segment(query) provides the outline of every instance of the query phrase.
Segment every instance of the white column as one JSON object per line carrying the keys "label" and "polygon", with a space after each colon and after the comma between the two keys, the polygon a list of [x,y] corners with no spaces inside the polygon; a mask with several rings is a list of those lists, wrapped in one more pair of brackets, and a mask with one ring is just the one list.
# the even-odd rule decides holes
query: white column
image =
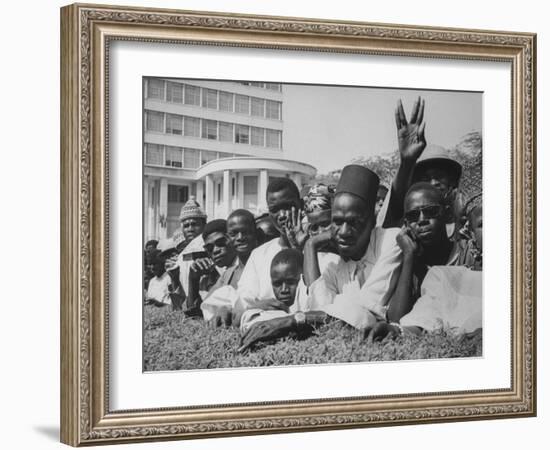
{"label": "white column", "polygon": [[144,176],[143,183],[143,192],[142,205],[143,211],[144,225],[143,223],[144,228],[143,232],[145,241],[146,242],[151,239],[152,233],[150,212],[149,201],[149,184],[148,179]]}
{"label": "white column", "polygon": [[162,239],[167,237],[167,225],[168,203],[168,181],[164,178],[160,180],[160,187],[159,210],[159,216],[164,217],[164,227],[160,227],[159,239],[160,238]]}
{"label": "white column", "polygon": [[268,184],[268,173],[267,169],[261,169],[259,178],[258,201],[258,209],[259,211],[263,210],[267,210],[266,195]]}
{"label": "white column", "polygon": [[302,178],[301,174],[297,173],[292,173],[291,176],[292,181],[296,184],[299,190],[301,190],[302,186]]}
{"label": "white column", "polygon": [[202,208],[205,208],[204,184],[202,180],[198,180],[196,183],[196,199],[199,204],[200,204]]}
{"label": "white column", "polygon": [[221,218],[227,219],[231,211],[231,170],[223,170],[223,180],[222,193],[223,199],[222,208],[221,212],[223,217]]}
{"label": "white column", "polygon": [[236,207],[239,208],[243,208],[244,204],[244,177],[242,173],[239,173],[237,177],[237,203]]}
{"label": "white column", "polygon": [[204,207],[205,207],[205,211],[207,215],[207,220],[212,220],[214,216],[214,184],[212,175],[206,175],[205,182],[205,189],[206,199]]}

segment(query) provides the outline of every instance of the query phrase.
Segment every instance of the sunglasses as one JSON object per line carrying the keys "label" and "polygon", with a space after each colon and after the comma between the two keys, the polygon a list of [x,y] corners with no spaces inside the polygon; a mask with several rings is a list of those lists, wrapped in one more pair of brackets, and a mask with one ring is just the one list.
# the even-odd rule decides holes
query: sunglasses
{"label": "sunglasses", "polygon": [[221,248],[225,248],[227,245],[227,239],[222,237],[218,239],[211,244],[206,244],[205,243],[204,248],[208,253],[212,253],[215,246],[216,247]]}
{"label": "sunglasses", "polygon": [[441,216],[443,207],[440,205],[430,205],[405,212],[404,217],[407,222],[411,223],[418,222],[422,214],[423,218],[427,220],[436,218]]}

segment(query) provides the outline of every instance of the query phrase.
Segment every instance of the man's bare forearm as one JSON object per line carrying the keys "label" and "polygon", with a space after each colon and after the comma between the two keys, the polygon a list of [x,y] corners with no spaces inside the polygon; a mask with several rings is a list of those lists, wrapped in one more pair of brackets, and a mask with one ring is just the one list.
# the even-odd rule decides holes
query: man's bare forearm
{"label": "man's bare forearm", "polygon": [[200,294],[200,276],[194,275],[194,274],[190,276],[189,283],[189,290],[186,301],[186,310],[191,310],[199,307],[202,302],[202,298]]}
{"label": "man's bare forearm", "polygon": [[405,196],[411,184],[414,167],[417,160],[401,159],[401,161],[396,174],[392,182],[390,198],[388,207],[383,225],[383,228],[399,227],[404,212],[403,208]]}
{"label": "man's bare forearm", "polygon": [[304,249],[304,280],[305,284],[309,287],[312,283],[320,277],[320,271],[317,252],[316,243],[315,239],[313,238],[308,240],[305,244]]}
{"label": "man's bare forearm", "polygon": [[412,294],[412,284],[414,264],[414,256],[411,254],[404,254],[403,263],[396,290],[390,302],[387,313],[388,320],[391,322],[399,322],[400,319],[412,309],[416,300]]}

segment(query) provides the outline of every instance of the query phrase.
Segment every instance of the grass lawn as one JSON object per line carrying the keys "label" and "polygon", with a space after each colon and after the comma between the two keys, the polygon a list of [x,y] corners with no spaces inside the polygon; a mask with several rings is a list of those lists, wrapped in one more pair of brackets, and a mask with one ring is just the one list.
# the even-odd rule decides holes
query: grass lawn
{"label": "grass lawn", "polygon": [[241,354],[236,351],[239,345],[240,336],[237,329],[209,329],[202,320],[188,319],[180,312],[173,312],[169,306],[162,308],[146,306],[144,312],[144,368],[147,371],[238,367],[248,367],[374,361],[427,359],[482,356],[482,343],[480,335],[469,339],[457,337],[443,331],[426,334],[420,337],[407,336],[368,345],[361,338],[361,332],[340,322],[332,322],[317,329],[315,335],[300,341],[290,338],[286,338],[271,344],[259,344],[251,351]]}

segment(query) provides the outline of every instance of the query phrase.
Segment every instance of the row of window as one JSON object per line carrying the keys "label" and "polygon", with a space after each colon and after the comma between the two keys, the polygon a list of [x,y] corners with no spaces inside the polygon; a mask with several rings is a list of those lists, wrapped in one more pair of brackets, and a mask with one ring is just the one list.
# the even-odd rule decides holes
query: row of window
{"label": "row of window", "polygon": [[238,94],[174,82],[166,82],[162,80],[152,79],[147,82],[147,98],[153,99],[157,99],[170,102],[203,107],[228,112],[232,112],[270,119],[281,120],[282,106],[281,102],[262,98]]}
{"label": "row of window", "polygon": [[250,86],[268,89],[268,90],[272,90],[280,92],[282,88],[282,87],[281,83],[274,83],[254,82],[239,82],[240,84]]}
{"label": "row of window", "polygon": [[217,152],[197,149],[187,148],[156,144],[145,143],[145,164],[148,165],[174,167],[179,168],[196,169],[210,161],[222,158],[237,156],[246,156],[231,153]]}
{"label": "row of window", "polygon": [[147,131],[157,132],[201,138],[233,143],[246,144],[279,149],[282,147],[282,134],[281,130],[268,129],[219,121],[179,115],[147,110],[145,119]]}

